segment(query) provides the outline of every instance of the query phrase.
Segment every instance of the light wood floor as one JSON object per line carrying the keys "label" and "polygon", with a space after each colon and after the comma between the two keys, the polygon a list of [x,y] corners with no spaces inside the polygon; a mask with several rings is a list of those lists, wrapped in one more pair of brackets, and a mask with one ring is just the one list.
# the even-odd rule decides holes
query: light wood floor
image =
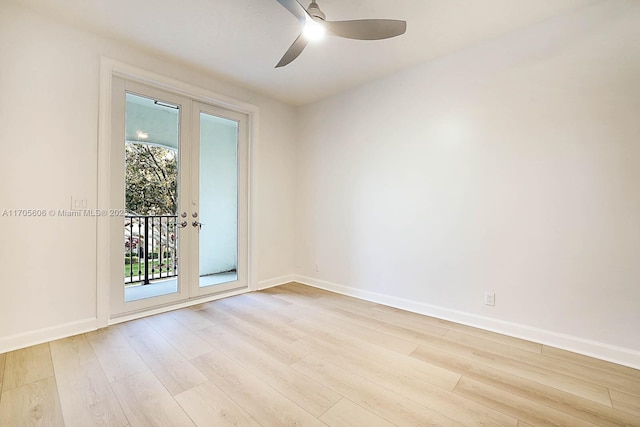
{"label": "light wood floor", "polygon": [[0,426],[229,426],[434,426],[475,425],[518,426],[556,425],[571,426],[640,426],[640,371],[548,347],[295,284],[290,284],[260,292],[232,297],[0,355]]}

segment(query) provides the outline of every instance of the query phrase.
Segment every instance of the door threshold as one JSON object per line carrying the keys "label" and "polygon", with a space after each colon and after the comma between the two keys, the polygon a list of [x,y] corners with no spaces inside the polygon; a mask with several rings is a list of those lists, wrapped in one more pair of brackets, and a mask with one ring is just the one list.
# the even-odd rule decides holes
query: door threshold
{"label": "door threshold", "polygon": [[142,284],[130,285],[125,287],[125,302],[128,302],[170,294],[178,292],[178,286],[176,277],[171,279],[161,280],[157,280],[147,284]]}
{"label": "door threshold", "polygon": [[175,310],[189,307],[228,297],[250,292],[251,290],[246,286],[233,289],[214,294],[192,298],[186,301],[182,301],[154,307],[151,309],[146,309],[123,313],[110,317],[108,325],[113,325],[153,315]]}

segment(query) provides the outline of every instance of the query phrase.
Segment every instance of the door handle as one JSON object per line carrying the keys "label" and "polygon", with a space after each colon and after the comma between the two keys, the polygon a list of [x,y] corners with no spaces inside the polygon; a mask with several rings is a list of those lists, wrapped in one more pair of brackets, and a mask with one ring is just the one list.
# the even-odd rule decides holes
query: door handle
{"label": "door handle", "polygon": [[195,228],[196,227],[200,230],[204,224],[197,221],[193,221],[192,224],[192,226]]}

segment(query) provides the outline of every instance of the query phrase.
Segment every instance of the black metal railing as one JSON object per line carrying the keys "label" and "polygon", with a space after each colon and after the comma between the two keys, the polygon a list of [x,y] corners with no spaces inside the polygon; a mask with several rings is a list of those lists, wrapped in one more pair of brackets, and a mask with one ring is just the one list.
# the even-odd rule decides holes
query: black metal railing
{"label": "black metal railing", "polygon": [[125,285],[140,283],[147,285],[153,280],[164,279],[177,276],[178,245],[177,238],[177,215],[156,215],[148,216],[126,215],[124,223],[125,251]]}

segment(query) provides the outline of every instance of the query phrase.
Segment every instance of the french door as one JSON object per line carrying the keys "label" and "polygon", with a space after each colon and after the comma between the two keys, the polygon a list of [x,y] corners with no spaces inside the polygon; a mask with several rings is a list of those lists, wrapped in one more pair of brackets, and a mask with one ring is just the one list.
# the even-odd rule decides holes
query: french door
{"label": "french door", "polygon": [[112,133],[110,159],[112,213],[121,213],[110,217],[110,271],[111,275],[110,310],[111,317],[138,312],[227,292],[247,287],[248,259],[248,117],[244,114],[201,102],[178,94],[115,77],[112,84]]}

